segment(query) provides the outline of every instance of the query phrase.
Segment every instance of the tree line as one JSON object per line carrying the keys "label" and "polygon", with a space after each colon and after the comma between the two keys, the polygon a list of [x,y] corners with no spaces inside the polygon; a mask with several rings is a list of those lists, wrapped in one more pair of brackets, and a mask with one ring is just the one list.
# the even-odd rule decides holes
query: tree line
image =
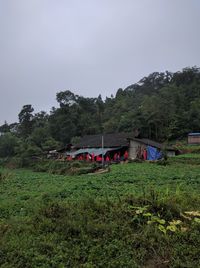
{"label": "tree line", "polygon": [[167,140],[172,140],[185,137],[189,131],[200,131],[200,69],[197,67],[189,67],[175,73],[169,72],[155,72],[143,78],[137,83],[131,85],[124,89],[119,88],[114,96],[107,97],[103,101],[101,95],[96,98],[88,98],[75,94],[68,90],[56,93],[56,99],[59,105],[58,108],[53,107],[49,113],[42,111],[38,113],[34,113],[34,109],[31,104],[24,105],[18,115],[19,121],[11,124],[5,123],[0,126],[0,157],[19,155],[36,155],[46,151],[64,146],[69,143],[76,143],[81,136],[88,134],[110,133],[117,132],[132,132],[138,129],[140,136],[163,142]]}

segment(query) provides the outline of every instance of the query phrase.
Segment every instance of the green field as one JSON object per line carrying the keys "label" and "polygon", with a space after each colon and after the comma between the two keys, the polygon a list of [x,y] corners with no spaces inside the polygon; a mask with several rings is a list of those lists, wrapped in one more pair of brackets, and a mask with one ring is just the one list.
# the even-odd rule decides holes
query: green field
{"label": "green field", "polygon": [[[198,159],[190,162],[187,157],[171,159],[166,166],[153,163],[133,163],[112,165],[109,173],[92,175],[88,174],[76,176],[53,175],[48,173],[34,172],[30,170],[20,169],[13,170],[1,168],[0,195],[0,267],[200,267],[200,251],[199,247],[200,241],[200,231],[199,216],[192,217],[180,216],[186,211],[200,211],[200,164]],[[178,220],[182,222],[172,226],[171,222]]]}

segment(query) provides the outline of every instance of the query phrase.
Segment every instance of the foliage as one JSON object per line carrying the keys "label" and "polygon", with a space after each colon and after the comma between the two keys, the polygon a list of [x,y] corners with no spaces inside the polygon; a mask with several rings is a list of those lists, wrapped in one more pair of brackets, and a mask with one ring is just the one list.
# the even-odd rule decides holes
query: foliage
{"label": "foliage", "polygon": [[200,95],[200,70],[196,67],[186,68],[179,72],[173,73],[167,72],[155,72],[146,77],[142,78],[138,83],[131,85],[124,89],[118,89],[115,96],[108,97],[103,101],[100,94],[97,98],[89,98],[77,95],[68,90],[57,92],[56,97],[59,107],[53,107],[49,115],[44,111],[34,114],[34,108],[30,105],[24,105],[19,114],[19,123],[15,123],[8,125],[6,121],[0,128],[0,133],[6,133],[11,132],[24,141],[28,138],[36,146],[43,150],[54,149],[61,144],[64,146],[72,141],[76,142],[78,137],[88,134],[92,134],[116,132],[132,132],[137,129],[142,137],[146,137],[160,141],[167,141],[186,137],[188,132],[199,131],[200,127],[200,103],[199,99]]}
{"label": "foliage", "polygon": [[43,161],[42,156],[45,151],[54,149],[71,142],[78,142],[78,137],[89,134],[139,130],[141,136],[163,141],[186,137],[187,132],[200,130],[200,111],[200,72],[198,67],[184,69],[176,73],[153,73],[125,89],[118,89],[115,97],[108,97],[103,101],[100,95],[96,98],[87,98],[79,96],[68,90],[56,93],[59,108],[53,108],[48,116],[45,112],[35,113],[32,105],[24,105],[19,115],[19,122],[8,125],[6,121],[0,128],[0,149],[1,165],[14,168],[28,166],[35,170],[13,169],[0,168],[0,267],[199,267],[200,243],[200,206],[199,189],[200,181],[199,168],[200,162],[199,147],[176,145],[183,152],[191,153],[152,164],[148,163],[132,163],[121,165],[113,165],[109,173],[87,175],[97,167],[80,162]]}
{"label": "foliage", "polygon": [[3,182],[11,177],[13,175],[8,171],[0,171],[0,183]]}
{"label": "foliage", "polygon": [[18,116],[19,118],[19,124],[20,122],[19,130],[20,134],[22,137],[26,137],[30,134],[31,134],[33,126],[33,113],[34,109],[33,109],[32,105],[28,104],[30,105],[24,105]]}
{"label": "foliage", "polygon": [[78,175],[85,174],[93,172],[97,169],[98,165],[95,163],[91,163],[76,161],[69,162],[65,161],[43,160],[44,161],[39,160],[33,165],[32,166],[34,171],[44,172],[48,172],[52,174],[67,175]]}
{"label": "foliage", "polygon": [[15,155],[16,154],[16,150],[18,143],[18,139],[12,134],[8,132],[0,136],[0,157],[10,157]]}
{"label": "foliage", "polygon": [[[0,173],[5,175],[0,188],[0,266],[5,267],[88,267],[148,267],[151,263],[151,267],[198,267],[200,263],[198,258],[199,254],[200,232],[199,217],[200,204],[199,191],[200,178],[198,165],[190,165],[185,158],[186,163],[177,163],[172,160],[168,166],[153,165],[149,163],[134,163],[111,166],[111,172],[105,174],[70,176],[36,172],[23,169],[14,170],[0,169]],[[61,169],[66,163],[56,161],[52,169]],[[80,162],[71,162],[71,168],[82,168],[84,164]],[[53,163],[47,161],[46,165],[50,167]],[[45,168],[45,162],[40,166]]]}

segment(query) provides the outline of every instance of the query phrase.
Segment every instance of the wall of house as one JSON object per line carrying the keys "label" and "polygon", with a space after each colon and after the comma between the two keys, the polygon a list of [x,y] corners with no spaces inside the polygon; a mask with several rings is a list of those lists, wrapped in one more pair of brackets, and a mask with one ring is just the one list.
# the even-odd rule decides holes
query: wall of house
{"label": "wall of house", "polygon": [[[145,147],[146,149],[146,145],[144,145],[144,144],[137,141],[131,140],[130,139],[129,150],[129,159],[136,159],[137,157],[137,155],[139,151],[144,149]],[[172,150],[166,152],[168,157],[176,156],[175,155],[175,151],[170,151]]]}
{"label": "wall of house", "polygon": [[188,144],[200,144],[200,136],[188,136]]}
{"label": "wall of house", "polygon": [[147,146],[145,146],[141,143],[137,141],[131,140],[130,139],[129,148],[129,158],[132,159],[136,159],[138,152],[138,150],[142,147],[140,146],[145,147]]}

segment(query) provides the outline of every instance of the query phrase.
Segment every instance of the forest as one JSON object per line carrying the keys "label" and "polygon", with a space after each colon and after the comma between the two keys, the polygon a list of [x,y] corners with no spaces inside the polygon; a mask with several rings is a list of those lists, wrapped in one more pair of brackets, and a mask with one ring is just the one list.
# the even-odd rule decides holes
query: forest
{"label": "forest", "polygon": [[30,104],[24,105],[18,115],[19,121],[9,124],[6,122],[0,126],[0,157],[10,157],[18,155],[36,155],[49,150],[60,148],[69,143],[75,144],[81,136],[88,134],[92,134],[122,132],[132,132],[138,129],[140,136],[162,142],[167,141],[180,140],[187,136],[188,132],[200,131],[200,68],[195,66],[185,68],[175,73],[169,72],[154,72],[143,78],[138,82],[129,86],[124,89],[120,88],[116,91],[116,95],[107,97],[104,101],[100,95],[96,98],[90,98],[77,95],[69,90],[61,91],[56,94],[56,99],[58,103],[58,108],[52,107],[51,112],[42,111],[38,113],[34,113],[34,107]]}

